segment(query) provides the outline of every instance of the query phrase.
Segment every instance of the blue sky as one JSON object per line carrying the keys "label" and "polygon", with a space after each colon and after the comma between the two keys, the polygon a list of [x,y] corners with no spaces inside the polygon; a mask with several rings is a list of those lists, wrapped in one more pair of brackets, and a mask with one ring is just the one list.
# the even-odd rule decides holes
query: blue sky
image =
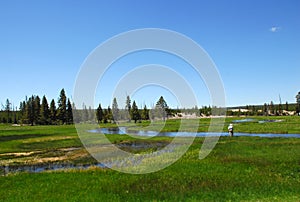
{"label": "blue sky", "polygon": [[[76,77],[83,62],[90,52],[100,44],[117,34],[134,29],[149,28],[156,28],[169,29],[184,34],[195,41],[206,50],[216,65],[223,81],[226,94],[226,106],[261,104],[272,101],[279,103],[279,93],[283,102],[295,102],[295,96],[300,89],[300,1],[253,0],[245,1],[234,0],[224,1],[176,1],[166,0],[142,1],[135,0],[121,1],[13,1],[0,1],[0,60],[1,80],[0,102],[4,104],[7,97],[16,105],[26,97],[33,94],[57,100],[60,89],[65,88],[67,95],[71,97]],[[193,81],[193,73],[183,68],[184,64],[179,61],[170,61],[168,56],[152,53],[126,59],[118,65],[127,65],[127,70],[142,62],[149,63],[162,63],[173,67]],[[173,96],[164,90],[155,88],[146,88],[133,95],[134,99],[149,105],[162,93],[173,108],[178,105]],[[196,94],[199,98],[199,106],[210,104],[209,93],[200,80]],[[116,66],[111,69],[111,75],[107,75],[105,86],[110,86],[124,73]],[[96,101],[100,102],[105,106],[110,104],[109,90],[97,93]]]}

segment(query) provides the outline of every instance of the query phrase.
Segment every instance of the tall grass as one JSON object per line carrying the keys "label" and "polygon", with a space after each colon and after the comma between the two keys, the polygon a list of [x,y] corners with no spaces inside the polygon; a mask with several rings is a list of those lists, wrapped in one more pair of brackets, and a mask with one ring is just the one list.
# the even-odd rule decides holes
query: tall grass
{"label": "tall grass", "polygon": [[121,173],[108,169],[92,169],[85,171],[65,171],[34,174],[24,173],[11,175],[0,178],[0,200],[7,201],[123,201],[300,201],[300,169],[299,160],[300,140],[296,139],[237,137],[232,138],[222,137],[213,152],[204,160],[198,160],[199,149],[203,139],[198,137],[186,154],[178,161],[169,167],[158,172],[142,175],[134,175]]}
{"label": "tall grass", "polygon": [[[86,170],[72,170],[38,173],[18,173],[0,177],[0,201],[300,201],[300,139],[294,138],[226,137],[221,137],[213,151],[204,160],[199,160],[199,150],[205,138],[197,138],[187,152],[176,162],[170,166],[157,172],[141,175],[124,174],[110,169],[93,168]],[[6,125],[0,125],[0,154],[12,152],[45,151],[57,151],[62,148],[77,147],[83,147],[73,126],[34,126],[14,127]],[[254,119],[282,119],[282,122],[260,124],[256,122],[236,124],[234,129],[244,132],[249,132],[254,127],[258,128],[254,132],[287,130],[287,132],[299,132],[299,117],[258,117]],[[134,137],[123,135],[108,135],[109,140],[114,144],[127,145],[134,143],[142,143],[155,146],[155,143],[166,144],[173,138],[163,137],[156,137],[148,139],[139,140]],[[168,120],[167,130],[175,129],[178,125],[178,120]],[[132,150],[128,149],[128,152],[149,152],[152,150]],[[209,123],[209,119],[201,120],[202,127]],[[17,157],[0,158],[0,163]],[[243,118],[227,118],[226,124],[238,119]],[[199,120],[192,120],[191,124],[195,122]],[[86,160],[92,162],[92,158]]]}

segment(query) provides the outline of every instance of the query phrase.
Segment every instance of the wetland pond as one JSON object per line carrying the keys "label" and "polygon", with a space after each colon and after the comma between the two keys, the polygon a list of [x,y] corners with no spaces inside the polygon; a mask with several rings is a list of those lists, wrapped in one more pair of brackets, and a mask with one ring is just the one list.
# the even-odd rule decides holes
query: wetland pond
{"label": "wetland pond", "polygon": [[[136,130],[132,130],[128,129],[125,127],[121,127],[117,128],[102,128],[90,130],[88,131],[92,133],[111,134],[117,134],[121,135],[130,134],[140,136],[145,136],[152,137],[156,136],[175,137],[198,137],[217,136],[228,136],[228,133],[224,132],[220,133],[212,132],[195,132],[197,133],[189,132],[162,132],[152,131]],[[300,134],[284,134],[264,133],[242,133],[236,132],[235,131],[234,136],[241,136],[258,137],[273,138],[277,137],[288,138],[300,138]]]}
{"label": "wetland pond", "polygon": [[[206,132],[199,132],[195,133],[189,132],[161,132],[153,131],[135,130],[131,130],[125,127],[121,127],[117,128],[100,128],[87,131],[91,133],[108,134],[106,135],[112,134],[116,134],[123,135],[127,134],[132,135],[152,137],[156,136],[177,137],[196,137],[219,136],[228,136],[228,133],[224,132],[220,133]],[[58,163],[51,163],[36,165],[18,165],[0,166],[0,176],[6,175],[10,173],[22,172],[39,173],[39,172],[52,171],[70,169],[88,169],[92,167],[105,168],[107,167],[104,164],[100,163],[81,165],[62,163],[56,162]],[[235,132],[233,136],[247,136],[254,137],[273,138],[277,137],[286,138],[300,138],[300,134],[288,134],[256,133],[241,133]],[[133,144],[118,145],[123,149],[126,149],[127,147],[139,149],[144,149],[149,147],[154,146],[158,148],[162,148],[167,145],[165,145],[159,142],[155,145],[139,144],[141,145]]]}

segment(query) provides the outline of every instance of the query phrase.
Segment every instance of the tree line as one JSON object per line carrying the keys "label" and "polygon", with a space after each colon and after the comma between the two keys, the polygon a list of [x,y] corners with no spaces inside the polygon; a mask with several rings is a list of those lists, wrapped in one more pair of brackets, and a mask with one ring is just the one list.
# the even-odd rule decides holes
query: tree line
{"label": "tree line", "polygon": [[131,100],[129,96],[127,96],[124,110],[120,110],[118,106],[117,100],[118,99],[114,98],[112,103],[112,107],[111,109],[109,105],[107,109],[102,109],[101,102],[99,105],[96,110],[96,119],[98,123],[104,123],[113,122],[115,123],[121,120],[124,120],[130,122],[133,120],[136,124],[136,122],[140,122],[143,120],[148,120],[158,118],[156,119],[161,119],[165,120],[169,116],[171,115],[171,110],[168,106],[166,101],[164,100],[163,96],[160,97],[156,104],[154,109],[149,110],[145,104],[143,109],[139,109],[137,104],[134,100],[131,105]]}
{"label": "tree line", "polygon": [[58,125],[85,122],[92,122],[105,123],[122,121],[126,121],[130,122],[132,119],[135,123],[144,120],[148,120],[158,118],[165,120],[169,116],[171,115],[171,111],[162,95],[159,99],[156,104],[154,109],[149,110],[145,104],[143,109],[139,109],[136,101],[131,102],[130,96],[127,96],[125,109],[119,109],[116,97],[113,100],[112,107],[102,108],[101,103],[98,105],[97,109],[92,109],[92,106],[87,107],[83,102],[82,109],[77,109],[74,103],[71,103],[70,99],[66,97],[65,89],[61,89],[57,104],[53,98],[49,104],[45,95],[41,98],[37,95],[33,95],[21,102],[20,103],[19,109],[14,108],[8,98],[0,113],[0,122],[3,123],[24,124],[33,125]]}
{"label": "tree line", "polygon": [[[183,114],[194,114],[198,116],[225,115],[224,109],[213,106],[203,106],[199,110],[197,106],[190,109],[170,109],[162,95],[151,110],[145,104],[143,108],[139,109],[136,101],[132,101],[128,95],[126,98],[125,109],[119,109],[117,99],[113,99],[111,107],[103,108],[102,109],[101,102],[96,109],[92,109],[90,105],[87,109],[85,104],[82,105],[82,109],[76,109],[75,105],[66,96],[65,90],[63,88],[60,92],[57,104],[53,98],[49,104],[45,95],[40,99],[38,95],[33,95],[21,102],[19,108],[12,106],[12,103],[7,99],[0,112],[0,123],[28,124],[31,125],[47,125],[68,124],[84,122],[92,122],[105,123],[122,121],[135,122],[140,122],[143,120],[166,119],[177,114],[179,117]],[[285,104],[276,104],[272,101],[263,105],[250,105],[228,108],[226,112],[226,116],[239,116],[243,115],[248,116],[291,115],[289,112],[300,114],[300,91],[296,97],[296,103],[289,104],[287,101]]]}
{"label": "tree line", "polygon": [[73,122],[72,105],[70,99],[66,97],[66,94],[63,88],[60,92],[59,98],[56,105],[54,98],[52,99],[49,106],[47,99],[45,95],[41,98],[37,95],[33,95],[28,98],[26,97],[24,101],[20,102],[19,109],[15,108],[10,102],[8,98],[2,111],[0,121],[3,123],[26,124],[35,125],[47,125],[68,124],[72,124]]}
{"label": "tree line", "polygon": [[237,107],[228,108],[227,113],[228,116],[279,116],[286,116],[296,114],[294,115],[299,115],[300,111],[300,102],[294,103],[289,103],[287,102],[283,104],[279,103],[280,104],[274,104],[273,100],[269,103],[265,103],[262,105],[249,105]]}

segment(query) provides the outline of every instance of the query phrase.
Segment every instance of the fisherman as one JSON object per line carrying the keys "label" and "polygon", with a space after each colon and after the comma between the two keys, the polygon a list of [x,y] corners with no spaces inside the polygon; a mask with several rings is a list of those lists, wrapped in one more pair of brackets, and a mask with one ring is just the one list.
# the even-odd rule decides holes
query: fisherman
{"label": "fisherman", "polygon": [[234,134],[233,129],[233,124],[231,124],[228,126],[228,130],[230,137],[233,137],[233,132]]}

